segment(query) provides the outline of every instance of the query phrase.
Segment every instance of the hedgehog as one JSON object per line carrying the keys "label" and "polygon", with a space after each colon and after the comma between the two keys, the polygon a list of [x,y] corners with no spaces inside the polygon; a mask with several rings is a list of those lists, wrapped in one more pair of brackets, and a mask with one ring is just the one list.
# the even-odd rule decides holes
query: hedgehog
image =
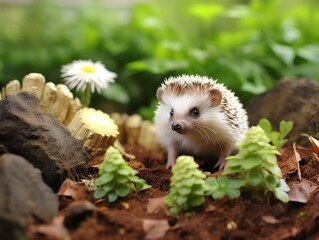
{"label": "hedgehog", "polygon": [[159,102],[155,111],[155,116],[156,134],[159,142],[167,151],[167,168],[174,166],[176,159],[179,155],[191,155],[195,157],[203,157],[217,160],[214,167],[220,170],[224,168],[226,162],[225,158],[239,150],[235,144],[243,139],[248,128],[248,119],[246,111],[236,95],[224,85],[209,77],[196,75],[181,75],[167,78],[157,90],[156,95]]}

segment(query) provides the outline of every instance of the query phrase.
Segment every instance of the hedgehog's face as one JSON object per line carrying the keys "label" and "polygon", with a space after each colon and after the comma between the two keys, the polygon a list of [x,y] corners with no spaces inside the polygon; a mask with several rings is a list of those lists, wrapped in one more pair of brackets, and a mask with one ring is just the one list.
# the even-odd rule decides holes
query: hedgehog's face
{"label": "hedgehog's face", "polygon": [[157,95],[160,101],[161,107],[161,111],[160,115],[166,123],[165,125],[169,127],[171,132],[172,131],[179,134],[199,134],[199,128],[207,119],[207,115],[212,115],[208,112],[210,112],[220,104],[221,99],[221,95],[220,91],[216,90],[210,94],[190,94],[186,93],[181,95],[161,95],[158,93]]}

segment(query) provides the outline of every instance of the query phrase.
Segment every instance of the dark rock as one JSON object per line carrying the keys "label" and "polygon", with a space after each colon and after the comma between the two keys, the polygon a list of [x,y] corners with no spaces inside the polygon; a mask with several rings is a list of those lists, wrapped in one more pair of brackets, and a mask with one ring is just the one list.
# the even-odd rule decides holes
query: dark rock
{"label": "dark rock", "polygon": [[267,118],[272,124],[274,129],[278,131],[278,126],[281,120],[290,120],[294,122],[294,127],[292,131],[288,136],[288,140],[297,142],[304,145],[308,144],[308,140],[304,137],[301,136],[301,133],[306,133],[310,135],[316,135],[318,132],[319,106],[319,82],[302,79],[297,80],[287,79],[283,79],[276,84],[273,88],[266,92],[255,97],[246,107],[249,117],[250,125],[256,125],[261,118]]}
{"label": "dark rock", "polygon": [[81,176],[86,175],[88,171],[87,165],[88,157],[87,153],[83,150],[80,142],[71,136],[70,132],[51,114],[44,111],[37,97],[32,93],[22,92],[15,96],[9,96],[0,101],[0,144],[4,145],[9,152],[22,156],[36,167],[40,169],[45,182],[56,191],[65,178],[69,178],[78,180]]}
{"label": "dark rock", "polygon": [[0,156],[0,227],[1,239],[11,240],[12,239],[22,239],[27,225],[39,221],[48,221],[57,213],[59,204],[58,197],[42,180],[41,173],[38,169],[34,168],[31,164],[21,157],[13,154],[4,154]]}

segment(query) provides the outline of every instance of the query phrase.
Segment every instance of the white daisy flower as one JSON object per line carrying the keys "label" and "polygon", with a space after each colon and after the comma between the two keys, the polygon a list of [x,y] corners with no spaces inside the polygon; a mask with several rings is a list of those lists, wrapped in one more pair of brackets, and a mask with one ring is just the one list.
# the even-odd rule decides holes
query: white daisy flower
{"label": "white daisy flower", "polygon": [[69,64],[62,66],[61,72],[62,72],[61,76],[70,89],[76,88],[77,91],[85,91],[89,85],[92,93],[96,89],[98,93],[103,89],[107,88],[110,82],[114,82],[114,78],[118,75],[117,74],[106,69],[104,65],[99,61],[94,63],[90,60],[76,60]]}

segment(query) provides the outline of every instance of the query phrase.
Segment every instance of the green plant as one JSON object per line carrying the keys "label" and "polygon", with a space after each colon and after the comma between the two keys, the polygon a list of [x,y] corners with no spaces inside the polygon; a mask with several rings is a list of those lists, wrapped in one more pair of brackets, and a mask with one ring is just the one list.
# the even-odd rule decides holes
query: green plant
{"label": "green plant", "polygon": [[223,173],[224,175],[231,174],[238,174],[240,179],[245,180],[245,187],[249,187],[255,191],[270,191],[275,194],[276,198],[284,202],[288,202],[288,196],[286,192],[290,189],[282,177],[281,169],[278,167],[276,155],[280,155],[276,147],[269,144],[270,141],[265,132],[260,126],[256,126],[250,128],[242,142],[238,144],[239,148],[239,151],[237,155],[228,157],[226,165]]}
{"label": "green plant", "polygon": [[240,188],[246,184],[246,180],[242,179],[229,178],[225,176],[221,176],[217,178],[215,178],[211,177],[206,179],[206,182],[209,187],[208,189],[209,189],[206,193],[206,195],[210,195],[215,199],[219,199],[225,197],[223,196],[227,196],[231,199],[233,199],[239,197],[241,193],[240,192]]}
{"label": "green plant", "polygon": [[118,197],[124,197],[133,192],[138,192],[147,189],[151,187],[150,185],[146,184],[144,180],[137,177],[137,171],[131,168],[123,158],[119,151],[113,147],[109,147],[106,152],[104,160],[99,167],[99,177],[95,179],[95,184],[97,188],[94,193],[94,198],[101,198],[107,195],[108,201],[111,202],[117,201]]}
{"label": "green plant", "polygon": [[288,140],[286,139],[285,138],[292,129],[293,127],[293,122],[291,121],[281,121],[279,125],[279,132],[275,131],[272,131],[272,126],[269,120],[264,118],[260,120],[258,124],[265,132],[273,145],[279,150],[281,148],[286,144]]}
{"label": "green plant", "polygon": [[199,206],[204,202],[204,195],[206,190],[205,178],[205,174],[198,170],[198,164],[196,164],[193,157],[187,156],[178,157],[175,165],[172,170],[173,175],[171,179],[171,188],[169,193],[165,199],[165,202],[170,208],[171,213],[176,216],[179,212],[183,211],[190,212],[194,207]]}

